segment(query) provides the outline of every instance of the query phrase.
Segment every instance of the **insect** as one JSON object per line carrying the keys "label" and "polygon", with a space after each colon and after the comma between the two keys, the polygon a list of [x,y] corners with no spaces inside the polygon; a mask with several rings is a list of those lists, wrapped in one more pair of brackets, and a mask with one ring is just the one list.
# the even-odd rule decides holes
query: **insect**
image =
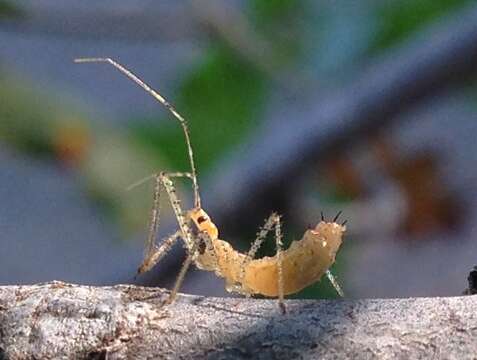
{"label": "insect", "polygon": [[[138,274],[146,272],[156,265],[180,238],[184,241],[187,255],[168,298],[165,303],[169,304],[173,302],[183,281],[189,267],[193,262],[199,269],[215,272],[216,275],[225,279],[227,290],[248,296],[259,294],[269,297],[278,297],[281,310],[285,313],[284,296],[297,292],[316,282],[325,274],[331,282],[339,295],[343,297],[343,292],[329,269],[334,262],[336,254],[340,247],[345,229],[345,222],[340,225],[336,222],[340,213],[330,222],[325,221],[322,213],[320,223],[313,228],[306,231],[301,239],[292,243],[288,249],[282,250],[282,232],[280,216],[273,212],[259,231],[247,254],[236,250],[226,241],[219,239],[218,229],[201,205],[194,158],[188,128],[186,121],[164,97],[119,63],[110,58],[75,58],[76,63],[101,62],[110,64],[137,84],[168,109],[181,125],[185,136],[191,172],[160,172],[140,181],[132,186],[153,178],[155,187],[143,262],[138,269]],[[160,216],[160,198],[163,188],[167,194],[179,227],[175,233],[164,239],[158,247],[155,242],[159,226]],[[191,179],[194,196],[194,207],[186,211],[182,209],[180,200],[176,194],[173,178],[185,178]],[[255,259],[256,253],[271,231],[275,232],[276,256]]]}

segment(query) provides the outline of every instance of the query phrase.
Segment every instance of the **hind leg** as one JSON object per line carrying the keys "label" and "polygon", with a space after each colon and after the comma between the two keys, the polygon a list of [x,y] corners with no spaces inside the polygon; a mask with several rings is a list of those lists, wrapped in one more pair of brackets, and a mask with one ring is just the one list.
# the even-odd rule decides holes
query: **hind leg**
{"label": "hind leg", "polygon": [[265,240],[268,233],[274,229],[275,229],[276,252],[277,266],[277,277],[278,299],[278,303],[282,313],[286,313],[286,308],[284,302],[284,291],[283,270],[282,247],[283,247],[280,217],[277,213],[272,213],[258,233],[256,238],[247,254],[242,270],[242,277],[244,277],[246,264],[254,258],[258,250]]}
{"label": "hind leg", "polygon": [[344,293],[342,289],[336,279],[333,275],[330,270],[326,270],[326,275],[330,281],[333,286],[340,297],[344,297]]}

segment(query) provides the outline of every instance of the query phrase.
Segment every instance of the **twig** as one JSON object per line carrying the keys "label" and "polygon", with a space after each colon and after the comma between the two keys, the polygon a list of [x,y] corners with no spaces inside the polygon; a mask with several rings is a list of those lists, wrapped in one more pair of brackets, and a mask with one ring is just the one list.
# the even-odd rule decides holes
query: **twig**
{"label": "twig", "polygon": [[159,304],[166,298],[164,290],[130,286],[92,287],[53,282],[45,284],[26,286],[0,286],[0,357],[11,359],[54,358],[98,358],[119,359],[142,358],[228,358],[302,358],[306,359],[327,358],[377,359],[396,358],[439,358],[474,359],[477,352],[477,312],[477,296],[444,298],[379,299],[324,301],[287,300],[288,315],[282,315],[275,300],[268,300],[209,298],[181,295],[175,303],[165,308]]}

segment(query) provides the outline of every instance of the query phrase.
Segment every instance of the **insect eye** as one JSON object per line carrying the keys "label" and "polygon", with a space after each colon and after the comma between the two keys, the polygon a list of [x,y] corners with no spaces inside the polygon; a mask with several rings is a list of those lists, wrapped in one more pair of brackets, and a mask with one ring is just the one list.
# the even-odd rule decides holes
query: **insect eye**
{"label": "insect eye", "polygon": [[207,219],[205,216],[200,216],[197,220],[198,224],[200,224],[208,220]]}

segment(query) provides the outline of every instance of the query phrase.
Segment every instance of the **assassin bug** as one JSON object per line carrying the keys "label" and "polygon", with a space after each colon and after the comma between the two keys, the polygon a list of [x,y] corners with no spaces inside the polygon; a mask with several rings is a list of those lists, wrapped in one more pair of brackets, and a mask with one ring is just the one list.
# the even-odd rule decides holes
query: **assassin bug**
{"label": "assassin bug", "polygon": [[[201,206],[197,176],[189,133],[186,121],[167,100],[122,65],[110,58],[81,58],[74,61],[78,63],[95,62],[104,62],[110,64],[137,84],[168,109],[182,126],[187,147],[191,171],[170,173],[162,172],[153,175],[131,186],[133,187],[153,177],[155,182],[153,204],[151,211],[149,229],[143,262],[138,269],[138,274],[146,272],[159,262],[179,238],[183,240],[188,254],[166,303],[169,304],[173,302],[189,267],[193,262],[199,269],[215,272],[216,275],[225,279],[227,290],[248,296],[259,294],[270,297],[278,297],[280,309],[285,313],[284,296],[295,293],[316,282],[326,274],[339,295],[343,297],[343,292],[329,269],[334,262],[336,254],[342,242],[342,237],[346,229],[345,222],[341,224],[336,223],[340,212],[331,222],[327,222],[321,213],[321,221],[313,228],[306,231],[302,239],[293,242],[288,249],[282,251],[282,234],[280,216],[274,213],[267,219],[247,253],[241,253],[236,250],[226,241],[219,239],[218,229]],[[157,246],[155,240],[159,226],[160,212],[160,193],[165,189],[179,226],[178,230]],[[183,212],[180,201],[176,194],[172,178],[185,177],[191,179],[194,195],[194,208]],[[255,259],[256,252],[272,230],[275,230],[276,256]]]}

